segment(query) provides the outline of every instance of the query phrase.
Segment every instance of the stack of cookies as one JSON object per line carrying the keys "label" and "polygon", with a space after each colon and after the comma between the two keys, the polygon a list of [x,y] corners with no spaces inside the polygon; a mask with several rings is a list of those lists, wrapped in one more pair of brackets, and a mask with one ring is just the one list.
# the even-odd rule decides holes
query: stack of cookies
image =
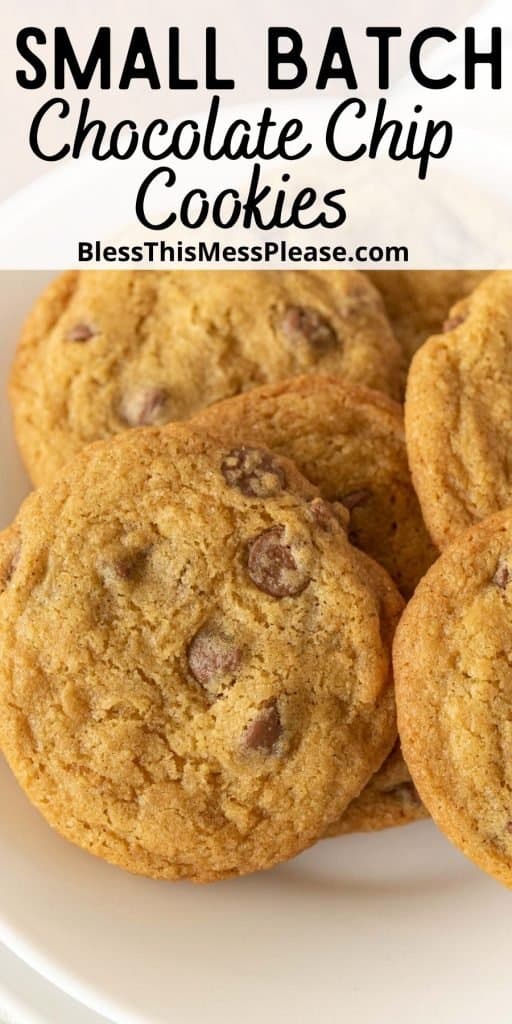
{"label": "stack of cookies", "polygon": [[211,881],[271,867],[327,836],[409,823],[431,814],[450,838],[491,874],[512,883],[512,801],[507,756],[512,739],[512,463],[512,274],[382,272],[371,279],[355,272],[103,272],[65,273],[42,296],[25,324],[11,376],[11,397],[18,443],[35,486],[12,525],[0,535],[0,747],[22,787],[50,824],[71,841],[128,870],[158,878]]}

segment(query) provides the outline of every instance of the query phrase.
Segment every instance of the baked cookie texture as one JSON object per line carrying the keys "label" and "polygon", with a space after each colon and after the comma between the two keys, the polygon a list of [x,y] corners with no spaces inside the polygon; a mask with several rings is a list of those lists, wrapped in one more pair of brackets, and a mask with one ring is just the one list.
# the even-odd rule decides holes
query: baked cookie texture
{"label": "baked cookie texture", "polygon": [[382,394],[323,375],[304,375],[281,383],[262,387],[209,407],[198,414],[193,422],[213,433],[225,442],[262,445],[292,459],[304,476],[318,486],[324,499],[344,504],[350,516],[349,535],[351,541],[385,567],[403,594],[408,597],[437,554],[425,527],[409,473],[401,408]]}
{"label": "baked cookie texture", "polygon": [[512,667],[509,655],[512,632],[512,511],[508,509],[469,529],[443,554],[420,584],[401,621],[394,646],[394,658],[399,727],[404,753],[419,794],[440,828],[475,863],[508,886],[512,886],[512,728],[511,719]]}
{"label": "baked cookie texture", "polygon": [[186,418],[205,405],[256,386],[305,372],[324,371],[398,396],[402,386],[402,354],[387,319],[380,295],[366,277],[356,272],[288,271],[100,271],[66,272],[44,292],[26,321],[12,371],[10,389],[17,438],[29,473],[36,485],[46,482],[85,445],[137,426],[156,425]]}
{"label": "baked cookie texture", "polygon": [[439,549],[445,548],[467,527],[512,503],[511,464],[512,432],[512,272],[497,272],[488,276],[469,298],[451,309],[444,334],[432,337],[418,352],[413,361],[408,380],[405,413],[406,437],[412,475],[426,524]]}
{"label": "baked cookie texture", "polygon": [[426,271],[389,270],[385,271],[368,271],[368,276],[381,294],[396,337],[402,347],[407,365],[416,351],[431,335],[440,332],[450,309],[455,303],[464,298],[481,282],[488,272],[460,270],[452,271]]}
{"label": "baked cookie texture", "polygon": [[0,541],[0,745],[13,771],[34,804],[59,832],[85,849],[134,872],[160,878],[210,881],[266,868],[299,852],[320,837],[387,756],[397,736],[389,647],[403,603],[386,572],[350,545],[334,510],[287,460],[262,449],[224,446],[203,433],[178,425],[130,432],[85,450],[48,487],[32,493]]}
{"label": "baked cookie texture", "polygon": [[[381,394],[322,375],[310,375],[256,389],[207,408],[195,417],[194,424],[207,430],[228,444],[262,445],[292,459],[303,474],[319,487],[322,498],[345,505],[349,518],[349,539],[385,567],[403,594],[409,597],[437,554],[425,528],[408,469],[401,408]],[[376,774],[362,793],[330,828],[328,834],[337,835],[352,831],[378,829],[417,820],[427,815],[414,792],[407,769],[398,749]]]}
{"label": "baked cookie texture", "polygon": [[400,744],[398,742],[380,770],[376,773],[357,798],[352,801],[339,819],[330,825],[325,835],[326,839],[354,832],[371,832],[413,823],[428,817],[428,813],[420,799],[402,755]]}

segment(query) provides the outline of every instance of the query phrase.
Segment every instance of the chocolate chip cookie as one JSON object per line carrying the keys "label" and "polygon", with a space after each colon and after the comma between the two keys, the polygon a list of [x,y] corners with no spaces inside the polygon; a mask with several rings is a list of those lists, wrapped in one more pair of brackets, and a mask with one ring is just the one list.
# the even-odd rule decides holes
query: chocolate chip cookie
{"label": "chocolate chip cookie", "polygon": [[394,648],[394,657],[399,727],[404,753],[420,797],[442,830],[474,862],[507,885],[512,887],[512,729],[511,716],[512,668],[510,653],[512,634],[512,512],[509,508],[467,530],[441,557],[422,580],[401,621]]}
{"label": "chocolate chip cookie", "polygon": [[41,296],[24,327],[12,373],[10,390],[18,443],[34,483],[43,483],[86,444],[138,426],[158,425],[188,417],[205,405],[264,383],[306,372],[323,371],[397,395],[401,387],[401,352],[388,323],[380,295],[364,276],[355,272],[287,271],[91,271],[65,273]]}
{"label": "chocolate chip cookie", "polygon": [[400,744],[398,742],[382,767],[373,777],[357,798],[353,800],[340,818],[330,825],[326,833],[326,838],[333,837],[355,832],[370,832],[405,825],[427,818],[428,814],[417,793],[402,755]]}
{"label": "chocolate chip cookie", "polygon": [[231,444],[261,445],[291,458],[306,477],[319,487],[323,498],[343,504],[350,518],[349,533],[351,541],[385,567],[403,594],[408,597],[437,554],[424,525],[408,468],[401,408],[382,394],[360,387],[347,385],[335,378],[322,375],[304,375],[279,384],[262,387],[212,406],[197,415],[193,421]]}
{"label": "chocolate chip cookie", "polygon": [[[323,498],[343,505],[346,511],[350,539],[385,567],[405,596],[409,596],[436,556],[436,552],[424,526],[408,468],[402,419],[400,407],[382,395],[364,388],[346,385],[334,378],[310,375],[256,389],[212,406],[198,414],[193,422],[211,432],[229,444],[262,445],[292,459],[304,475],[319,487]],[[405,764],[397,750],[345,813],[329,830],[330,835],[406,823],[424,817],[425,813],[413,791]]]}
{"label": "chocolate chip cookie", "polygon": [[432,335],[440,331],[450,309],[456,302],[465,297],[477,286],[486,275],[486,271],[422,271],[391,270],[387,271],[369,271],[368,275],[381,294],[396,337],[402,347],[408,365],[416,350]]}
{"label": "chocolate chip cookie", "polygon": [[408,379],[405,418],[407,445],[413,479],[427,526],[435,543],[442,549],[454,540],[465,528],[512,503],[511,462],[512,438],[512,272],[498,272],[488,276],[469,298],[452,308],[445,324],[445,332],[430,339],[415,355]]}
{"label": "chocolate chip cookie", "polygon": [[210,881],[269,867],[312,844],[358,793],[392,747],[397,735],[389,647],[403,603],[386,572],[350,545],[336,512],[286,459],[262,449],[225,445],[183,425],[129,432],[83,451],[49,486],[33,493],[0,541],[0,745],[14,773],[34,804],[60,833],[87,850],[129,870],[159,878]]}

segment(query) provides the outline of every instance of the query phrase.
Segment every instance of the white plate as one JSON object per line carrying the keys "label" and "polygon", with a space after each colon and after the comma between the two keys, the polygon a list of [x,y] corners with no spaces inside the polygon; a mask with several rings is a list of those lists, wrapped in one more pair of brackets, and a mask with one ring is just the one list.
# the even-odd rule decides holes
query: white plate
{"label": "white plate", "polygon": [[[55,835],[28,803],[4,765],[0,763],[0,939],[31,966],[76,999],[120,1024],[216,1024],[333,1021],[432,1024],[479,1024],[484,1016],[495,1024],[510,1020],[510,961],[511,895],[466,862],[428,822],[381,834],[326,841],[289,864],[269,873],[207,887],[146,881],[124,873],[83,853]],[[0,355],[0,374],[4,383],[19,323],[47,275],[0,273],[0,304],[4,342]],[[28,487],[16,453],[5,399],[0,406],[0,449],[1,455],[0,526],[9,521]]]}
{"label": "white plate", "polygon": [[34,971],[0,944],[0,1024],[108,1024],[106,1018],[99,1016],[66,995]]}

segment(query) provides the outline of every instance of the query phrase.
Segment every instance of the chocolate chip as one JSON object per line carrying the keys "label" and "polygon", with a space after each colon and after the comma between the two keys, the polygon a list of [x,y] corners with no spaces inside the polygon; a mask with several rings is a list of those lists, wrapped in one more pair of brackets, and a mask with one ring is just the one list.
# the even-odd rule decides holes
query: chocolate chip
{"label": "chocolate chip", "polygon": [[281,465],[264,449],[243,446],[234,449],[227,454],[222,463],[221,470],[228,486],[238,489],[244,496],[263,498],[272,497],[278,494],[286,485],[285,473]]}
{"label": "chocolate chip", "polygon": [[371,496],[371,491],[366,489],[362,489],[353,491],[341,496],[338,500],[350,511],[364,504]]}
{"label": "chocolate chip", "polygon": [[508,821],[506,824],[506,831],[510,833],[512,833],[512,821]]}
{"label": "chocolate chip", "polygon": [[67,339],[74,342],[87,342],[97,333],[91,325],[83,322],[81,322],[74,325],[67,333]]}
{"label": "chocolate chip", "polygon": [[211,689],[220,677],[236,673],[242,658],[242,650],[221,631],[209,626],[205,626],[196,633],[188,647],[187,656],[189,668],[196,681],[207,689]]}
{"label": "chocolate chip", "polygon": [[169,394],[165,389],[158,387],[146,387],[124,397],[121,403],[120,412],[122,418],[128,425],[133,427],[163,423],[169,421],[168,406]]}
{"label": "chocolate chip", "polygon": [[511,580],[511,572],[509,566],[506,561],[500,560],[497,565],[492,581],[499,589],[506,589]]}
{"label": "chocolate chip", "polygon": [[310,581],[310,576],[297,566],[291,547],[284,540],[284,527],[276,526],[267,530],[250,542],[248,557],[248,569],[249,575],[255,585],[262,591],[274,597],[279,598],[298,595],[306,588]]}
{"label": "chocolate chip", "polygon": [[321,529],[326,531],[331,532],[341,525],[345,530],[348,524],[348,518],[347,511],[342,505],[330,503],[320,498],[315,498],[309,503],[308,508],[309,516],[313,523]]}
{"label": "chocolate chip", "polygon": [[288,339],[294,342],[305,340],[313,349],[321,352],[338,346],[338,338],[332,326],[324,316],[311,307],[289,306],[283,316],[281,322],[281,329]]}
{"label": "chocolate chip", "polygon": [[242,742],[242,748],[247,751],[259,752],[267,755],[273,753],[283,732],[281,720],[276,700],[272,700],[261,708],[258,714],[249,724],[243,735]]}

